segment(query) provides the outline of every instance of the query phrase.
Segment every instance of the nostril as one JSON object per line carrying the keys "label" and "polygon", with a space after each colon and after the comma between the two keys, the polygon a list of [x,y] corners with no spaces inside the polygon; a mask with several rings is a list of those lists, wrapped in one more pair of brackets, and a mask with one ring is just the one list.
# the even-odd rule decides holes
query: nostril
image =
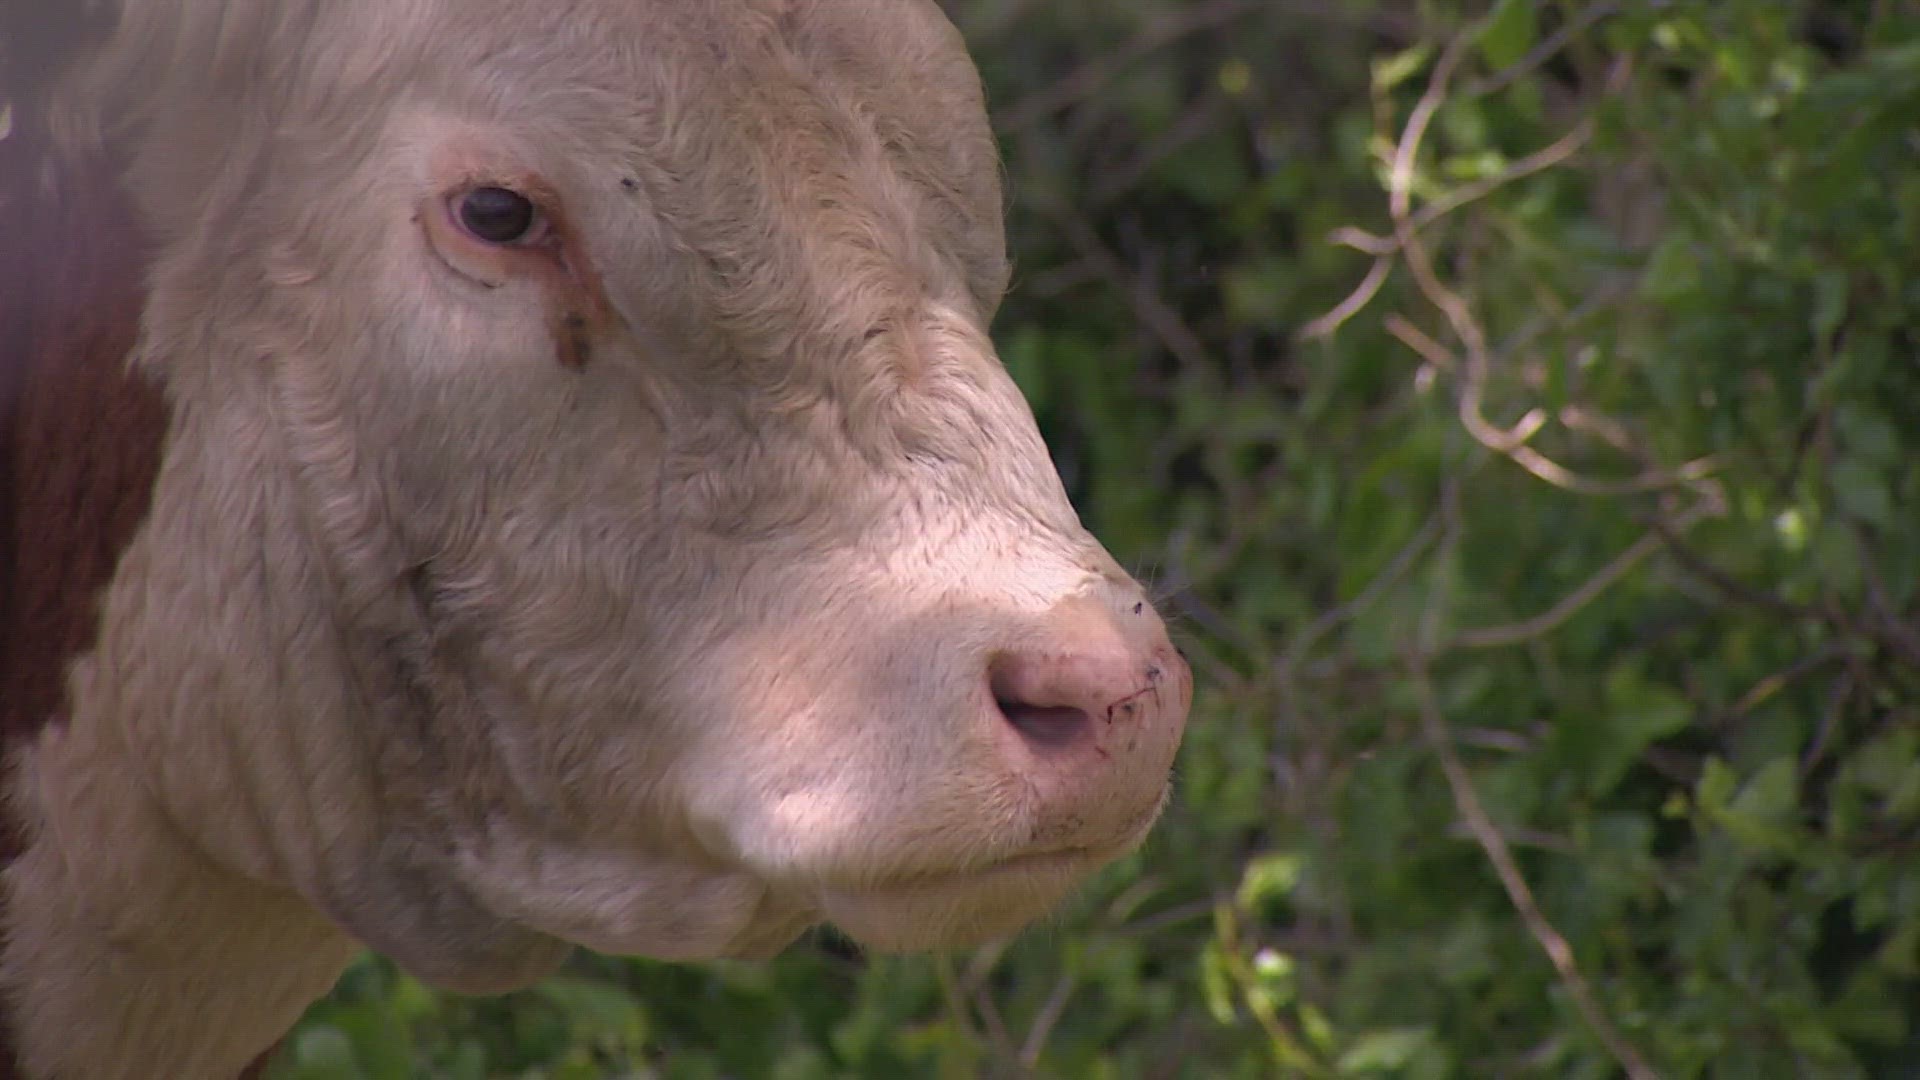
{"label": "nostril", "polygon": [[1044,747],[1063,747],[1077,742],[1090,727],[1090,718],[1083,710],[1067,706],[1044,706],[1003,699],[996,696],[996,702],[1002,714],[1028,741]]}
{"label": "nostril", "polygon": [[1091,716],[1082,708],[1071,703],[1076,697],[1057,684],[1063,672],[1057,662],[1030,654],[1011,653],[995,657],[988,672],[991,695],[1002,717],[1030,743],[1047,748],[1063,747],[1077,742],[1091,730]]}

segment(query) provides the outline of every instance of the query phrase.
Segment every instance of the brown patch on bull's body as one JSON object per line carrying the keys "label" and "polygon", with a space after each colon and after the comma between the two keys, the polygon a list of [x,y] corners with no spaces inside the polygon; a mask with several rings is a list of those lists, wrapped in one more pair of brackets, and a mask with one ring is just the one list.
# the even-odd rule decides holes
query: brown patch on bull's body
{"label": "brown patch on bull's body", "polygon": [[[40,182],[49,159],[44,134],[16,110],[19,126],[0,146],[0,314],[0,748],[10,775],[17,753],[65,711],[68,665],[92,647],[98,631],[98,600],[148,509],[169,415],[160,387],[127,365],[137,334],[146,253],[128,205],[103,163],[62,169],[53,195]],[[22,851],[21,823],[9,812],[0,819],[0,866],[12,862]],[[0,1008],[0,1080],[20,1080],[7,1011]],[[262,1076],[265,1058],[243,1073],[242,1080]]]}
{"label": "brown patch on bull's body", "polygon": [[0,728],[10,749],[33,735],[64,701],[66,662],[89,646],[96,630],[95,600],[146,510],[167,416],[157,386],[126,369],[141,302],[135,234],[124,204],[99,175],[63,177],[59,200],[36,197],[31,184],[40,163],[27,135],[0,142],[0,189],[10,258],[0,292],[7,302],[4,345],[9,393],[0,452],[4,467],[6,583],[0,614]]}

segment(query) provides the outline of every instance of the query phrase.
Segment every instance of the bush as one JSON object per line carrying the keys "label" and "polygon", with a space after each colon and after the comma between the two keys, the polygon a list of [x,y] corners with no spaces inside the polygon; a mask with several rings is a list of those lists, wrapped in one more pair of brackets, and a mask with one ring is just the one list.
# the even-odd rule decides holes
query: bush
{"label": "bush", "polygon": [[1673,0],[1651,3],[1172,0],[953,0],[987,77],[1009,164],[1018,277],[997,331],[1091,527],[1165,592],[1202,683],[1173,811],[1144,851],[1102,876],[1056,924],[970,956],[869,960],[824,933],[770,965],[671,966],[582,956],[558,981],[494,1002],[438,996],[368,959],[306,1020],[277,1067],[281,1078],[380,1077],[1476,1077],[1891,1077],[1913,1074],[1920,981],[1920,539],[1920,340],[1920,17],[1913,4],[1863,0]]}

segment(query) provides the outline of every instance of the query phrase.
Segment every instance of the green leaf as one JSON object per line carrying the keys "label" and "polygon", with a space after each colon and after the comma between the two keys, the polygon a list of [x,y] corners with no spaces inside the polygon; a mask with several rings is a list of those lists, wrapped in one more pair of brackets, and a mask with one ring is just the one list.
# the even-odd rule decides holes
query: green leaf
{"label": "green leaf", "polygon": [[1881,466],[1897,465],[1906,455],[1898,429],[1880,411],[1870,408],[1867,403],[1848,402],[1835,407],[1833,414],[1834,424],[1849,454]]}
{"label": "green leaf", "polygon": [[1741,786],[1737,794],[1723,804],[1714,816],[1716,821],[1739,842],[1752,849],[1782,854],[1790,853],[1797,844],[1798,762],[1791,756],[1782,756],[1769,762]]}
{"label": "green leaf", "polygon": [[1737,777],[1724,760],[1718,757],[1710,757],[1705,762],[1695,790],[1695,802],[1704,812],[1715,813],[1725,807],[1738,787]]}
{"label": "green leaf", "polygon": [[1891,524],[1893,517],[1893,499],[1887,479],[1882,470],[1863,458],[1848,455],[1835,462],[1831,474],[1834,491],[1842,507],[1851,515],[1869,524],[1883,526]]}
{"label": "green leaf", "polygon": [[1339,1059],[1336,1066],[1341,1074],[1350,1076],[1401,1069],[1408,1065],[1419,1052],[1431,1043],[1434,1034],[1429,1026],[1386,1028],[1361,1035]]}
{"label": "green leaf", "polygon": [[1423,69],[1431,56],[1433,47],[1430,42],[1421,42],[1388,58],[1373,62],[1372,83],[1376,92],[1387,92]]}
{"label": "green leaf", "polygon": [[1256,983],[1249,990],[1261,994],[1270,1008],[1284,1008],[1293,1002],[1297,990],[1296,977],[1297,965],[1293,958],[1275,949],[1263,948],[1254,953],[1250,964]]}
{"label": "green leaf", "polygon": [[1537,34],[1537,0],[1500,0],[1485,22],[1478,41],[1483,56],[1491,69],[1502,69],[1518,61],[1534,46]]}
{"label": "green leaf", "polygon": [[357,1078],[359,1074],[351,1040],[344,1031],[331,1025],[315,1024],[300,1030],[293,1041],[292,1061],[300,1080],[325,1080]]}
{"label": "green leaf", "polygon": [[1222,945],[1217,939],[1209,942],[1199,957],[1201,988],[1208,1011],[1216,1023],[1226,1026],[1236,1024],[1237,1016],[1232,982],[1222,950]]}
{"label": "green leaf", "polygon": [[1844,270],[1826,270],[1815,279],[1815,301],[1811,317],[1811,328],[1817,343],[1826,343],[1845,317],[1850,297],[1850,275]]}
{"label": "green leaf", "polygon": [[1747,782],[1728,808],[1731,813],[1776,825],[1786,824],[1797,810],[1798,776],[1798,763],[1793,757],[1783,756],[1769,762]]}
{"label": "green leaf", "polygon": [[1589,790],[1598,796],[1610,793],[1649,745],[1683,731],[1692,721],[1694,708],[1685,696],[1670,688],[1648,683],[1636,664],[1623,663],[1614,667],[1605,680],[1601,722],[1561,732],[1561,741],[1583,765]]}
{"label": "green leaf", "polygon": [[1335,1044],[1336,1034],[1330,1020],[1322,1010],[1309,1003],[1303,1003],[1298,1011],[1303,1034],[1312,1046],[1323,1053],[1329,1051]]}
{"label": "green leaf", "polygon": [[1265,909],[1271,901],[1283,900],[1292,893],[1300,880],[1304,860],[1296,853],[1287,852],[1256,857],[1248,865],[1243,873],[1236,899],[1242,910],[1257,913]]}

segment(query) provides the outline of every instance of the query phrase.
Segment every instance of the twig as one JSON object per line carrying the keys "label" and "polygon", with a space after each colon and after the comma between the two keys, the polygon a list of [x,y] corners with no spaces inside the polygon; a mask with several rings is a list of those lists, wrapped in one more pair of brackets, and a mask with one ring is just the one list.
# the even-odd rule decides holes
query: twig
{"label": "twig", "polygon": [[1326,313],[1304,325],[1298,333],[1300,339],[1309,340],[1328,336],[1370,303],[1389,278],[1395,260],[1389,252],[1377,257],[1367,274],[1353,292]]}
{"label": "twig", "polygon": [[1277,1064],[1283,1069],[1315,1078],[1328,1072],[1315,1057],[1268,997],[1251,991],[1260,982],[1244,955],[1244,946],[1232,904],[1223,902],[1215,908],[1216,936],[1229,975],[1240,985],[1241,996],[1249,1011],[1267,1036]]}
{"label": "twig", "polygon": [[1911,666],[1920,668],[1920,633],[1908,625],[1892,600],[1884,578],[1879,571],[1875,552],[1867,537],[1865,528],[1850,514],[1842,512],[1838,516],[1854,545],[1874,622],[1878,624],[1874,636]]}
{"label": "twig", "polygon": [[1467,84],[1462,91],[1466,96],[1480,96],[1498,91],[1547,61],[1571,41],[1603,19],[1617,13],[1621,5],[1615,0],[1604,0],[1589,5],[1555,31],[1544,38],[1525,55],[1496,72]]}
{"label": "twig", "polygon": [[944,1006],[950,1019],[969,1040],[978,1042],[983,1040],[974,1022],[958,977],[950,957],[944,954],[935,957],[934,967]]}
{"label": "twig", "polygon": [[[1536,848],[1571,857],[1577,857],[1579,853],[1574,843],[1565,838],[1539,830],[1513,829],[1505,836],[1510,845]],[[1474,839],[1477,835],[1471,824],[1463,820],[1457,820],[1447,827],[1448,835],[1460,838]]]}
{"label": "twig", "polygon": [[[1465,50],[1471,36],[1462,34],[1451,41],[1436,63],[1427,88],[1413,109],[1399,139],[1392,159],[1389,180],[1389,212],[1396,224],[1396,236],[1392,246],[1372,245],[1377,251],[1376,261],[1358,288],[1331,311],[1307,324],[1300,333],[1301,338],[1310,339],[1327,335],[1364,307],[1378,292],[1390,273],[1396,251],[1405,252],[1405,237],[1401,236],[1410,200],[1412,165],[1431,119],[1444,99],[1446,83]],[[1335,235],[1366,235],[1357,230],[1344,230]]]}
{"label": "twig", "polygon": [[1103,241],[1085,216],[1072,207],[1053,199],[1042,199],[1035,203],[1062,227],[1084,261],[1115,288],[1130,299],[1136,318],[1165,348],[1190,369],[1205,369],[1211,367],[1206,347],[1177,311],[1128,269],[1121,260]]}
{"label": "twig", "polygon": [[[1009,1032],[991,996],[984,991],[984,980],[973,971],[964,979],[956,970],[950,955],[942,954],[935,958],[934,969],[945,1009],[951,1020],[969,1041],[984,1045],[1000,1060],[1014,1062],[1019,1060]],[[976,953],[973,965],[978,966],[980,958]],[[977,1026],[974,1020],[976,1014],[980,1022]]]}
{"label": "twig", "polygon": [[[1572,493],[1594,496],[1619,496],[1651,492],[1704,479],[1719,463],[1712,454],[1686,463],[1671,471],[1650,465],[1640,475],[1622,479],[1591,478],[1575,473],[1525,443],[1547,424],[1548,415],[1543,409],[1532,408],[1504,433],[1493,429],[1468,408],[1468,397],[1463,395],[1463,425],[1484,446],[1507,457],[1540,479]],[[1461,364],[1445,347],[1400,315],[1390,313],[1383,323],[1389,332],[1438,371],[1457,372]],[[1578,431],[1576,424],[1594,425],[1602,418],[1570,407],[1562,412],[1563,425]],[[1617,425],[1600,429],[1608,434],[1618,434]]]}
{"label": "twig", "polygon": [[1030,14],[1032,9],[1041,6],[1042,0],[1013,0],[995,10],[994,5],[965,4],[961,5],[943,4],[949,15],[960,27],[973,47],[978,48],[996,43]]}
{"label": "twig", "polygon": [[[1550,323],[1563,330],[1570,330],[1601,311],[1627,298],[1642,279],[1642,275],[1629,272],[1603,273],[1601,283],[1586,289],[1584,298],[1575,307],[1554,319],[1535,318],[1519,329],[1503,344],[1501,351],[1509,356],[1525,351]],[[1562,422],[1571,428],[1576,424],[1565,418],[1568,412],[1579,413],[1578,405],[1562,409]]]}
{"label": "twig", "polygon": [[1148,171],[1187,144],[1215,130],[1216,110],[1224,95],[1216,89],[1201,95],[1185,109],[1180,117],[1142,147],[1127,162],[1100,171],[1090,184],[1087,199],[1090,204],[1102,205],[1131,189]]}
{"label": "twig", "polygon": [[[1385,324],[1388,331],[1424,358],[1434,369],[1455,373],[1460,382],[1457,404],[1460,421],[1476,441],[1511,460],[1542,480],[1577,494],[1603,496],[1632,495],[1699,481],[1715,464],[1711,458],[1688,463],[1671,472],[1652,466],[1638,476],[1620,480],[1598,479],[1579,475],[1526,444],[1548,422],[1545,410],[1529,409],[1510,428],[1500,429],[1486,419],[1483,400],[1493,361],[1485,333],[1464,299],[1441,280],[1418,233],[1425,225],[1517,177],[1544,170],[1565,161],[1592,135],[1592,121],[1584,120],[1563,137],[1489,180],[1462,188],[1414,213],[1412,209],[1413,171],[1429,125],[1447,95],[1447,83],[1472,37],[1464,34],[1452,39],[1435,64],[1426,88],[1412,110],[1391,155],[1388,186],[1393,235],[1385,239],[1351,227],[1335,231],[1335,239],[1375,255],[1375,264],[1359,288],[1332,311],[1308,324],[1304,337],[1329,333],[1368,303],[1384,284],[1397,257],[1404,260],[1422,295],[1442,313],[1466,352],[1463,360],[1401,316],[1390,315]],[[1609,86],[1618,84],[1627,69],[1623,59],[1609,74]]]}
{"label": "twig", "polygon": [[1032,1023],[1019,1053],[1019,1061],[1024,1068],[1031,1070],[1036,1068],[1050,1033],[1063,1014],[1077,980],[1070,968],[1062,972]]}
{"label": "twig", "polygon": [[[1441,218],[1485,197],[1514,181],[1562,164],[1576,153],[1593,134],[1592,120],[1584,120],[1558,140],[1513,162],[1496,174],[1465,183],[1442,194],[1412,214],[1411,227],[1418,233]],[[1327,241],[1378,256],[1391,255],[1399,250],[1399,242],[1393,236],[1379,236],[1353,226],[1342,226],[1329,234]]]}
{"label": "twig", "polygon": [[975,1010],[981,1019],[988,1043],[997,1059],[1014,1065],[1021,1076],[1027,1075],[1028,1071],[1021,1063],[1018,1049],[1014,1046],[1012,1036],[990,991],[983,986],[974,990],[972,997]]}
{"label": "twig", "polygon": [[[1471,649],[1503,647],[1531,641],[1561,626],[1648,556],[1663,546],[1664,540],[1658,531],[1649,531],[1573,590],[1547,609],[1529,618],[1508,624],[1460,631],[1447,641],[1444,647]],[[1672,521],[1668,527],[1674,532],[1681,533],[1704,518],[1722,512],[1715,500],[1704,500]]]}
{"label": "twig", "polygon": [[[1584,121],[1559,140],[1517,160],[1497,174],[1464,184],[1446,193],[1412,214],[1410,229],[1415,234],[1450,213],[1483,198],[1518,179],[1557,166],[1573,155],[1592,136],[1592,121]],[[1375,255],[1375,261],[1360,284],[1333,309],[1304,325],[1296,335],[1305,341],[1328,336],[1370,303],[1388,278],[1397,254],[1402,250],[1399,236],[1381,237],[1353,226],[1342,226],[1328,235],[1329,242]]]}
{"label": "twig", "polygon": [[1657,1080],[1658,1075],[1614,1026],[1578,966],[1570,945],[1543,914],[1505,839],[1481,803],[1470,776],[1454,748],[1423,657],[1417,651],[1408,657],[1408,671],[1417,697],[1423,732],[1440,762],[1457,809],[1494,868],[1512,904],[1551,963],[1592,1031],[1632,1080]]}
{"label": "twig", "polygon": [[[1133,62],[1192,35],[1251,14],[1298,20],[1315,20],[1363,28],[1401,48],[1427,32],[1421,24],[1390,9],[1373,12],[1354,10],[1322,0],[1215,0],[1211,3],[1182,5],[1149,24],[1125,44],[1081,65],[1056,83],[1013,103],[998,125],[1005,134],[1022,132],[1044,117],[1089,99]],[[977,27],[970,35],[976,47],[986,40],[1004,37],[1026,11],[1017,9],[1015,16]],[[1035,6],[1031,0],[1021,0],[1020,8]]]}
{"label": "twig", "polygon": [[1653,467],[1636,476],[1619,479],[1593,478],[1574,473],[1531,447],[1520,445],[1504,452],[1506,456],[1541,480],[1573,493],[1591,496],[1620,496],[1647,493],[1682,484],[1689,484],[1707,477],[1719,463],[1710,455],[1684,463],[1673,471]]}
{"label": "twig", "polygon": [[1829,692],[1826,706],[1823,710],[1820,723],[1813,739],[1802,757],[1800,772],[1803,777],[1812,772],[1824,755],[1832,733],[1836,728],[1856,685],[1854,672],[1849,668],[1839,674]]}
{"label": "twig", "polygon": [[1782,669],[1762,677],[1737,699],[1724,719],[1729,721],[1741,718],[1794,681],[1835,660],[1846,657],[1849,651],[1845,642],[1830,642],[1823,647],[1796,660]]}
{"label": "twig", "polygon": [[1323,613],[1298,634],[1285,653],[1282,662],[1289,669],[1296,665],[1317,640],[1341,624],[1365,612],[1410,569],[1418,556],[1441,531],[1441,518],[1436,513],[1428,519],[1353,598]]}
{"label": "twig", "polygon": [[1212,0],[1206,3],[1182,6],[1154,21],[1119,49],[1101,54],[1086,62],[1048,88],[1031,94],[1013,105],[998,125],[1004,134],[1019,134],[1045,117],[1092,96],[1123,69],[1145,55],[1188,36],[1261,10],[1263,6],[1258,0]]}
{"label": "twig", "polygon": [[1762,608],[1786,619],[1799,621],[1820,619],[1821,615],[1812,609],[1789,602],[1775,593],[1749,585],[1710,561],[1690,546],[1680,534],[1667,523],[1656,519],[1649,526],[1660,538],[1683,569],[1706,582],[1729,599],[1748,606]]}
{"label": "twig", "polygon": [[1449,373],[1458,371],[1459,365],[1456,357],[1444,346],[1419,327],[1398,313],[1390,313],[1385,317],[1384,324],[1389,333],[1417,354],[1436,370]]}

